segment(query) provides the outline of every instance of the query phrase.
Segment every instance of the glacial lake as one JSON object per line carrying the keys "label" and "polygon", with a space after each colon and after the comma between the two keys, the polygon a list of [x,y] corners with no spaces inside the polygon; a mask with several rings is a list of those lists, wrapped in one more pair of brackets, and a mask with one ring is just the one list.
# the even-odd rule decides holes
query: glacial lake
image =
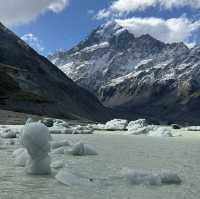
{"label": "glacial lake", "polygon": [[[175,138],[166,138],[114,135],[57,135],[52,138],[58,140],[69,139],[70,142],[82,141],[94,146],[98,152],[98,156],[90,156],[76,157],[69,155],[56,155],[55,159],[65,159],[68,168],[75,173],[78,173],[92,179],[106,179],[100,183],[93,186],[80,185],[72,186],[67,186],[60,183],[54,178],[54,174],[51,176],[32,176],[28,175],[24,172],[24,168],[15,167],[12,155],[13,151],[20,146],[14,145],[10,145],[0,148],[0,199],[89,199],[196,199],[200,198],[200,138],[185,138],[181,137]],[[117,177],[123,167],[133,169],[142,169],[151,170],[168,169],[177,173],[183,181],[181,185],[164,185],[160,186],[140,185],[131,185],[125,180],[120,180]]]}

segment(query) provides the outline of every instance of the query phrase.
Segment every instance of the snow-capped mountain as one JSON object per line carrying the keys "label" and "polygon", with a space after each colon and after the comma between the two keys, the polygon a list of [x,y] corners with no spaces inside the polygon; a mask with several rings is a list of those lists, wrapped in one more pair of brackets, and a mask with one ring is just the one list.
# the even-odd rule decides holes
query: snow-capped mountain
{"label": "snow-capped mountain", "polygon": [[200,110],[196,108],[200,105],[200,46],[196,46],[190,50],[184,43],[176,43],[168,44],[161,42],[147,34],[139,37],[136,37],[125,28],[121,26],[116,22],[112,22],[101,26],[95,30],[83,41],[69,51],[56,52],[55,54],[49,56],[49,59],[55,64],[69,77],[83,87],[93,92],[101,101],[106,106],[116,108],[121,108],[130,112],[140,113],[148,115],[151,117],[159,117],[167,120],[175,121],[179,120],[194,121],[196,116],[200,116]]}
{"label": "snow-capped mountain", "polygon": [[1,24],[0,25],[0,99],[0,108],[15,111],[25,112],[37,114],[75,119],[79,118],[100,121],[105,121],[110,118],[109,112],[99,101],[95,96],[86,90],[78,86],[60,70],[48,60],[44,57],[38,54],[23,41],[12,32]]}

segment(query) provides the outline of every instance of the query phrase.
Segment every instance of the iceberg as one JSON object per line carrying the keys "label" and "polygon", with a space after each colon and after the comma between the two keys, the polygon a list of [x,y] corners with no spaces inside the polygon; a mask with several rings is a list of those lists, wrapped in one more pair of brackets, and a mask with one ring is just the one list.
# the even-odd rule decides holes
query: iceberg
{"label": "iceberg", "polygon": [[128,135],[148,135],[149,132],[154,130],[154,127],[152,126],[147,126],[145,127],[137,128],[134,130],[132,129],[127,132]]}
{"label": "iceberg", "polygon": [[12,138],[10,139],[15,138],[17,137],[17,132],[13,131],[15,130],[9,129],[5,129],[0,135],[2,138]]}
{"label": "iceberg", "polygon": [[142,128],[146,127],[148,124],[146,120],[147,119],[139,119],[135,121],[131,121],[128,123],[127,130],[130,131],[134,131],[139,129]]}
{"label": "iceberg", "polygon": [[69,152],[73,155],[79,156],[90,155],[97,155],[97,153],[93,147],[89,146],[91,145],[85,144],[80,142],[80,143],[77,144],[72,147],[72,148]]}
{"label": "iceberg", "polygon": [[25,123],[26,124],[30,123],[34,123],[34,120],[32,118],[28,118]]}
{"label": "iceberg", "polygon": [[44,118],[41,120],[41,124],[42,122],[45,126],[49,127],[51,127],[55,124],[54,123],[53,119],[49,118]]}
{"label": "iceberg", "polygon": [[50,151],[49,137],[50,139],[48,128],[43,124],[38,122],[36,123],[27,123],[24,127],[23,133],[21,139],[22,139],[22,143],[27,150],[29,155],[29,159],[26,163],[26,172],[29,174],[39,175],[44,174],[51,174],[50,161],[51,163],[50,158],[48,154]]}
{"label": "iceberg", "polygon": [[14,158],[18,156],[23,152],[27,150],[24,148],[19,148],[15,150],[12,155]]}
{"label": "iceberg", "polygon": [[71,172],[67,169],[63,169],[59,171],[55,178],[57,179],[57,181],[65,185],[69,186],[82,185],[86,186],[88,185],[92,185],[92,180],[88,179],[90,178],[83,177],[80,175],[75,174]]}
{"label": "iceberg", "polygon": [[130,129],[129,127],[127,134],[130,135],[143,135],[155,137],[172,137],[174,136],[172,132],[172,128],[159,126],[153,125],[145,125],[147,126],[139,125],[133,125],[132,121],[131,124],[132,122],[131,127]]}
{"label": "iceberg", "polygon": [[88,126],[81,126],[79,125],[75,127],[74,126],[72,134],[91,134],[95,131],[94,130],[92,127]]}
{"label": "iceberg", "polygon": [[58,160],[51,163],[51,168],[57,169],[61,169],[61,168],[65,167],[65,165],[64,161],[60,160]]}
{"label": "iceberg", "polygon": [[108,130],[126,130],[127,124],[128,126],[128,122],[127,120],[119,119],[114,119],[110,121],[109,121],[105,124],[105,128]]}
{"label": "iceberg", "polygon": [[142,184],[147,185],[154,185],[179,184],[182,182],[179,176],[174,172],[167,170],[155,171],[137,170],[124,168],[121,172],[122,176],[123,176],[127,179],[130,184],[134,185],[138,185]]}
{"label": "iceberg", "polygon": [[57,148],[50,153],[54,154],[64,154],[65,152],[65,151],[64,147],[59,147],[61,148]]}
{"label": "iceberg", "polygon": [[53,122],[53,127],[58,127],[65,128],[69,127],[68,123],[63,120],[57,119],[56,118]]}
{"label": "iceberg", "polygon": [[150,130],[148,134],[148,136],[161,137],[173,137],[172,130],[166,127],[158,127],[153,130]]}
{"label": "iceberg", "polygon": [[190,126],[186,128],[186,130],[191,131],[200,131],[200,126]]}
{"label": "iceberg", "polygon": [[89,127],[91,127],[95,130],[106,130],[106,128],[105,124],[92,124],[94,125],[89,125]]}
{"label": "iceberg", "polygon": [[13,155],[15,158],[15,165],[21,167],[25,167],[27,162],[30,157],[26,149],[25,148],[21,148],[17,150],[13,153]]}

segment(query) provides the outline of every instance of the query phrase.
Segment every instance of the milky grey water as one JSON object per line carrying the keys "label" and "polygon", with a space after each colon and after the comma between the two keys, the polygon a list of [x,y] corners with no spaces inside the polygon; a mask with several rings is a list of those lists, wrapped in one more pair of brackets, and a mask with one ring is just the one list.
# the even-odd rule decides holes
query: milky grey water
{"label": "milky grey water", "polygon": [[[61,135],[54,139],[61,139],[66,138],[74,142],[81,140],[94,146],[100,155],[95,156],[81,157],[76,157],[69,155],[64,156],[69,169],[90,178],[101,179],[110,179],[103,183],[92,186],[78,186],[68,187],[57,182],[53,176],[30,176],[26,175],[23,168],[15,168],[12,153],[17,146],[9,146],[5,149],[0,149],[0,199],[76,199],[134,199],[196,199],[200,198],[200,139],[184,138],[162,138],[144,137],[113,135],[74,135],[69,136]],[[124,167],[135,169],[169,169],[178,173],[183,181],[182,185],[155,186],[135,185],[130,185],[127,181],[113,178],[113,176],[118,176],[120,171]]]}

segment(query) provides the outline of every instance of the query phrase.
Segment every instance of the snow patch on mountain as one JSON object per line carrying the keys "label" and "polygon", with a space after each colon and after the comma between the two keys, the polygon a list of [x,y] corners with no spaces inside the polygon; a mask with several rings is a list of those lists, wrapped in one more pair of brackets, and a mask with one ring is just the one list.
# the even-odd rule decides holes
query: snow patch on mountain
{"label": "snow patch on mountain", "polygon": [[80,51],[83,52],[88,52],[86,53],[92,52],[98,49],[105,48],[109,47],[109,43],[107,42],[101,42],[103,43],[93,45],[85,48]]}

